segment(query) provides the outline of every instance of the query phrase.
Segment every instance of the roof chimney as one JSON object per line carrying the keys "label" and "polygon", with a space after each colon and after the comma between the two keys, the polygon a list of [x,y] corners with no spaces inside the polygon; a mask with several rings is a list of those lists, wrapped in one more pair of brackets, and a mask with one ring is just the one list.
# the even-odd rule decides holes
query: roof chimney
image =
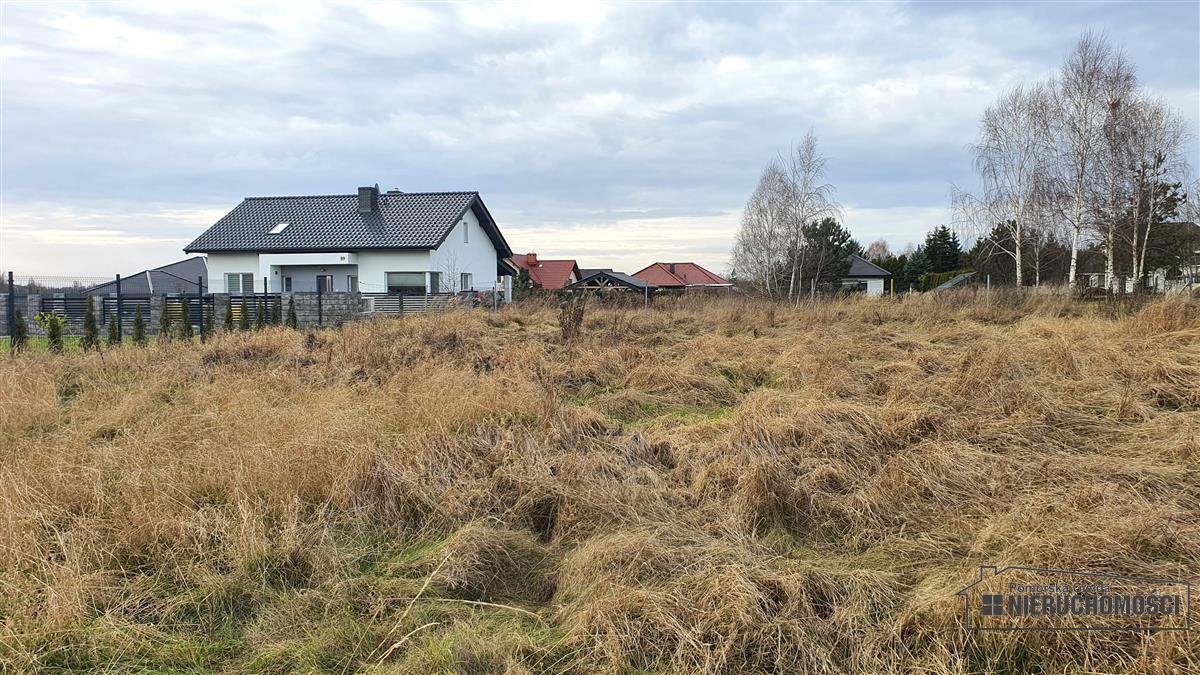
{"label": "roof chimney", "polygon": [[532,267],[537,267],[539,263],[538,264],[537,254],[532,252],[526,254],[526,262],[527,266]]}
{"label": "roof chimney", "polygon": [[668,263],[668,270],[671,274],[675,274],[675,263]]}
{"label": "roof chimney", "polygon": [[372,186],[370,187],[358,187],[358,213],[370,213],[378,210],[378,194],[379,192],[377,187]]}

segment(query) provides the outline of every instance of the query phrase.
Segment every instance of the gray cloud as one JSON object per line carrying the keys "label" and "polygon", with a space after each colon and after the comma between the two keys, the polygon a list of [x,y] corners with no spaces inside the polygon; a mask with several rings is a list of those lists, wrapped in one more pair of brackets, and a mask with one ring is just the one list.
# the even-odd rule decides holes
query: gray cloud
{"label": "gray cloud", "polygon": [[971,180],[965,151],[983,109],[1003,87],[1050,74],[1081,29],[1099,27],[1125,47],[1146,82],[1200,126],[1199,10],[1195,4],[1015,4],[577,5],[223,4],[6,4],[3,20],[3,220],[0,267],[105,274],[167,262],[179,253],[176,246],[246,195],[346,192],[369,182],[408,190],[479,189],[517,249],[577,257],[586,264],[634,268],[666,254],[723,267],[741,206],[765,161],[812,127],[820,139],[851,228],[863,242],[883,235],[902,246],[945,218],[948,185]]}

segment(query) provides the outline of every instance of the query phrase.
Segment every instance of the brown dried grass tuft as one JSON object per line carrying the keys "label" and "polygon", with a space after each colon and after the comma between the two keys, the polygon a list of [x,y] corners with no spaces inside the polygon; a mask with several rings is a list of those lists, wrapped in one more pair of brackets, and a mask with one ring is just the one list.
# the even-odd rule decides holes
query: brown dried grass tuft
{"label": "brown dried grass tuft", "polygon": [[437,562],[432,573],[440,584],[460,597],[479,601],[544,603],[553,595],[557,571],[556,562],[551,554],[530,531],[510,530],[476,522],[459,529],[430,559]]}
{"label": "brown dried grass tuft", "polygon": [[795,308],[725,297],[663,299],[652,309],[590,304],[578,335],[564,345],[553,303],[365,322],[309,335],[280,329],[218,336],[207,343],[60,355],[29,353],[0,362],[0,670],[460,671],[927,672],[1047,671],[1188,672],[1200,669],[1200,638],[1190,634],[968,635],[954,593],[983,564],[1040,566],[1195,579],[1200,565],[1200,303],[1184,298],[1118,305],[995,291],[839,301]]}

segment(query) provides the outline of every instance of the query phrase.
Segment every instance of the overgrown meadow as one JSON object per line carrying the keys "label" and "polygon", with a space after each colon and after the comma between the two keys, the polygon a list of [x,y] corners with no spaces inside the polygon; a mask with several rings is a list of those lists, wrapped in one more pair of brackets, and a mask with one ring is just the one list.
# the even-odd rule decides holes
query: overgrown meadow
{"label": "overgrown meadow", "polygon": [[964,630],[957,590],[976,578],[979,564],[1023,565],[1193,579],[1200,575],[1200,302],[1181,298],[1118,306],[1052,297],[962,293],[891,300],[862,298],[798,308],[722,298],[663,301],[651,309],[588,306],[577,334],[565,340],[558,310],[547,303],[364,322],[308,334],[282,328],[220,334],[205,344],[176,342],[87,353],[24,353],[0,361],[0,671],[484,672],[1195,672],[1200,669],[1200,633],[980,634]]}

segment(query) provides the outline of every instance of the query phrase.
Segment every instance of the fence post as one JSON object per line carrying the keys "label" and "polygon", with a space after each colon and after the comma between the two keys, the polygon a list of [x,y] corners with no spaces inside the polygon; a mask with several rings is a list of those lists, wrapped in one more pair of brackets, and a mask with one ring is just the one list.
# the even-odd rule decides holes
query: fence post
{"label": "fence post", "polygon": [[[206,315],[204,303],[204,296],[203,275],[197,277],[197,304],[199,308],[200,319],[199,322],[199,334],[201,342],[204,342],[206,338],[206,332],[205,334],[206,324],[205,319]],[[214,314],[215,312],[215,303],[214,305]],[[187,318],[190,322],[190,317]]]}
{"label": "fence post", "polygon": [[14,281],[13,272],[9,271],[7,275],[7,304],[6,313],[9,336],[9,341],[10,351],[15,351],[16,346],[14,341],[15,333],[15,308]]}
{"label": "fence post", "polygon": [[121,275],[117,274],[115,278],[116,288],[116,317],[118,344],[123,343],[123,328],[122,319],[123,299],[121,287]]}
{"label": "fence post", "polygon": [[323,286],[322,279],[318,276],[317,291],[317,305],[318,325],[319,327],[323,325]]}

